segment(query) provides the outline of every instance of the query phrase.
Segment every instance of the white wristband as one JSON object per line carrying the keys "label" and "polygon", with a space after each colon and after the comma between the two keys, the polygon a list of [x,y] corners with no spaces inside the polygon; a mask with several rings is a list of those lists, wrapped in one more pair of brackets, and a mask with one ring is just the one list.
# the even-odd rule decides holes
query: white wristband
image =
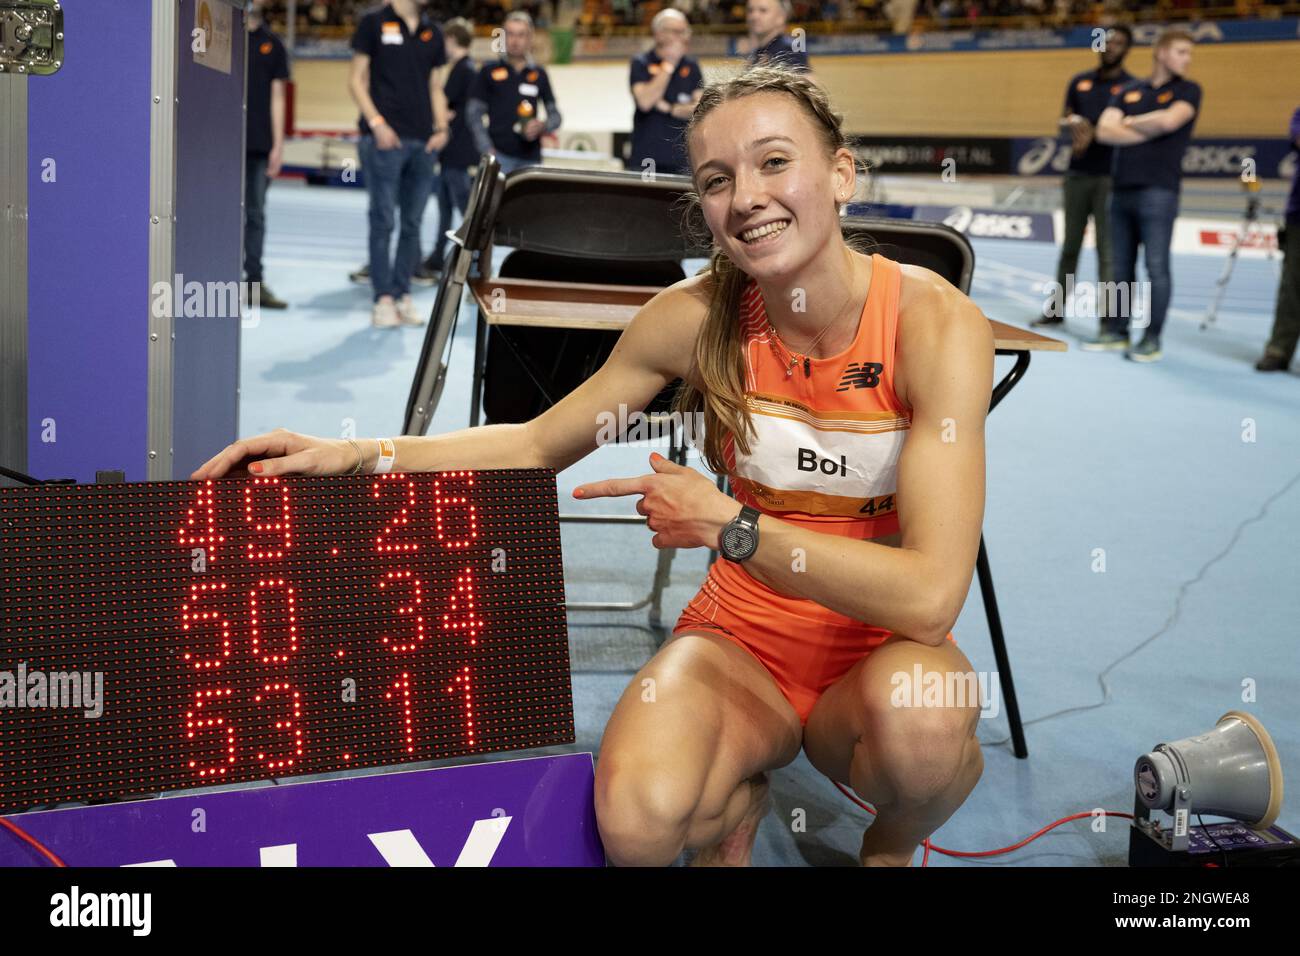
{"label": "white wristband", "polygon": [[390,439],[382,438],[377,440],[379,444],[379,454],[372,473],[379,474],[390,472],[395,460],[395,443]]}

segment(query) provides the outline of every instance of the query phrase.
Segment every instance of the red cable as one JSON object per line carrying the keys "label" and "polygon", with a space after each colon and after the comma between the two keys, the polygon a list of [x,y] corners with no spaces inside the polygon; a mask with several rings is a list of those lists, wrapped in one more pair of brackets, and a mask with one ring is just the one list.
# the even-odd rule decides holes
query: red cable
{"label": "red cable", "polygon": [[[923,842],[925,852],[921,865],[926,867],[931,849],[936,852],[953,857],[976,858],[1000,855],[1019,849],[1058,826],[1077,819],[1094,816],[1091,811],[1084,811],[1060,819],[1044,827],[1035,833],[1013,845],[992,850],[980,851],[959,851],[946,849],[932,844],[928,838]],[[838,782],[834,782],[836,787],[849,799],[861,808],[874,816],[877,812]],[[1132,813],[1116,811],[1104,811],[1103,815],[1133,819]]]}
{"label": "red cable", "polygon": [[67,865],[60,857],[37,840],[20,827],[5,817],[0,816],[0,825],[9,830],[21,839],[30,845],[50,861],[54,867],[66,867]]}

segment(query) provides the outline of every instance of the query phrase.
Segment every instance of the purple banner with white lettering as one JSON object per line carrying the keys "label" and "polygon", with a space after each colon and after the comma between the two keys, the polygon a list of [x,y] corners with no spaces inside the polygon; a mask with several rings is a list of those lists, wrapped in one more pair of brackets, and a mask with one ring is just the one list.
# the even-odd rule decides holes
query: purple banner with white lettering
{"label": "purple banner with white lettering", "polygon": [[[590,752],[222,792],[14,815],[9,818],[71,866],[601,866],[606,862],[596,827],[593,794],[594,767]],[[5,830],[0,830],[0,866],[48,866],[40,854]]]}
{"label": "purple banner with white lettering", "polygon": [[920,205],[915,207],[914,218],[919,221],[941,222],[972,238],[993,238],[1048,242],[1054,242],[1054,226],[1052,217],[1049,213],[1029,212],[1016,212],[999,209],[983,209],[966,206],[942,206]]}

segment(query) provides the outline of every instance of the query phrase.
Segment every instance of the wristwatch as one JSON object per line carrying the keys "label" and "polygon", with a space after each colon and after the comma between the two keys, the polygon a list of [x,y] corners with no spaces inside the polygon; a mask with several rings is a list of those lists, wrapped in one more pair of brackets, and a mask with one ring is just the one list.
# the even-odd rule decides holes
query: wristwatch
{"label": "wristwatch", "polygon": [[737,564],[751,557],[757,550],[759,538],[758,520],[761,512],[751,506],[743,506],[739,514],[723,527],[720,537],[720,553],[727,559]]}

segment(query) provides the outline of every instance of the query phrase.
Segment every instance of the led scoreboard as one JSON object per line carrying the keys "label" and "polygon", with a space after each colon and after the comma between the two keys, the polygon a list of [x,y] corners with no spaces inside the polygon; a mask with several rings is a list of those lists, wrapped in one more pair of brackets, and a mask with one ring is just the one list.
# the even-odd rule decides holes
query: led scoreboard
{"label": "led scoreboard", "polygon": [[547,468],[323,477],[279,477],[0,489],[0,810],[11,811],[63,801],[109,799],[187,788],[572,742],[575,738],[554,471]]}

